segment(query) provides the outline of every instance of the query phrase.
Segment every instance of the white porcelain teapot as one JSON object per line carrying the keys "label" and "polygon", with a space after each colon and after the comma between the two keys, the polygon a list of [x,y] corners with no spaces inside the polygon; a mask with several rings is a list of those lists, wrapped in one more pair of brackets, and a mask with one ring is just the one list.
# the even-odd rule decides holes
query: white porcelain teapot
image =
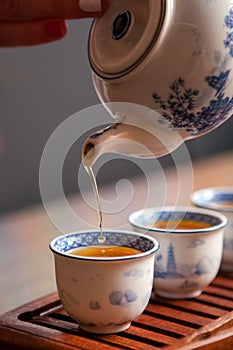
{"label": "white porcelain teapot", "polygon": [[[90,33],[89,42],[89,58],[93,73],[93,82],[100,100],[116,120],[113,126],[96,133],[89,138],[84,146],[84,150],[91,150],[96,144],[100,146],[97,157],[102,153],[109,151],[147,156],[135,148],[135,152],[127,151],[126,142],[120,143],[122,137],[137,141],[148,147],[154,142],[144,134],[140,133],[140,129],[148,128],[146,133],[157,129],[155,139],[161,133],[165,133],[165,138],[173,140],[170,145],[161,146],[161,140],[150,149],[154,156],[160,156],[170,152],[185,140],[199,136],[213,130],[231,116],[233,108],[233,0],[110,0],[107,12],[100,18],[94,20]],[[136,129],[131,125],[135,114],[140,123],[136,125]],[[130,126],[126,126],[128,118]],[[155,122],[153,126],[153,111]],[[137,110],[136,105],[140,106]]]}

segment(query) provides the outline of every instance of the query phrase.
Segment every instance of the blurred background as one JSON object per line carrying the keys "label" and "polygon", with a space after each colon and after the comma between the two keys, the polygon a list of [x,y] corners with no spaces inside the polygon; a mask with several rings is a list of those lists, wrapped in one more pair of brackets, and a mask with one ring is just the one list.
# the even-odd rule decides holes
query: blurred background
{"label": "blurred background", "polygon": [[[76,112],[88,107],[99,103],[91,81],[91,72],[87,55],[87,45],[89,29],[91,21],[86,20],[70,21],[69,26],[70,30],[66,38],[55,43],[26,48],[20,48],[0,49],[0,109],[1,113],[0,124],[0,214],[41,202],[39,187],[39,167],[42,153],[47,141],[54,130],[67,118]],[[233,148],[233,117],[212,133],[186,143],[191,156],[192,160]],[[63,184],[66,193],[74,193],[77,189],[77,164],[81,162],[81,149],[84,138],[81,138],[72,148],[67,156],[63,172]],[[132,163],[121,159],[106,163],[105,168],[101,173],[100,180],[103,183],[136,175],[141,171]],[[169,166],[169,158],[163,157],[160,162],[165,166]],[[88,178],[86,186],[90,186]]]}

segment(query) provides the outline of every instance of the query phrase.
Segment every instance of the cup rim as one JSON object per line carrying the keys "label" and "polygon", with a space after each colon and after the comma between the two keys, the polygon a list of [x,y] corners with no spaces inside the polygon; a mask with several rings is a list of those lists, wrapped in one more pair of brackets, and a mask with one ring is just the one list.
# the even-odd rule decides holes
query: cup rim
{"label": "cup rim", "polygon": [[116,261],[120,261],[140,259],[150,255],[154,255],[158,251],[160,244],[157,239],[148,235],[141,233],[134,232],[126,230],[103,229],[103,233],[107,232],[116,233],[124,233],[138,238],[142,237],[146,239],[154,244],[153,248],[152,248],[147,251],[143,252],[143,251],[138,254],[124,256],[108,257],[98,257],[84,256],[72,255],[67,252],[62,252],[55,248],[55,244],[59,239],[66,238],[76,235],[80,233],[99,233],[99,230],[92,230],[84,230],[76,231],[58,236],[54,238],[50,241],[49,246],[50,250],[52,251],[54,255],[56,254],[67,258],[74,259],[89,261],[99,261],[103,262]]}
{"label": "cup rim", "polygon": [[224,206],[219,203],[217,204],[204,202],[200,200],[200,196],[204,195],[205,193],[209,192],[209,194],[229,194],[233,196],[233,186],[221,186],[219,187],[210,187],[202,188],[193,192],[191,196],[191,202],[197,206],[201,208],[211,209],[212,210],[216,211],[229,212],[233,212],[233,208]]}
{"label": "cup rim", "polygon": [[[218,212],[212,210],[194,207],[184,207],[178,206],[180,207],[170,206],[165,206],[163,207],[149,207],[138,210],[131,213],[128,218],[128,221],[132,226],[148,232],[152,232],[170,234],[185,234],[187,235],[197,233],[210,233],[217,230],[221,229],[226,226],[228,221],[226,217],[222,214]],[[170,229],[159,228],[146,226],[136,222],[135,219],[136,217],[146,211],[153,211],[156,213],[160,213],[167,211],[167,212],[182,213],[204,214],[219,219],[221,222],[218,224],[208,227],[204,228],[190,229],[174,229],[168,230]]]}

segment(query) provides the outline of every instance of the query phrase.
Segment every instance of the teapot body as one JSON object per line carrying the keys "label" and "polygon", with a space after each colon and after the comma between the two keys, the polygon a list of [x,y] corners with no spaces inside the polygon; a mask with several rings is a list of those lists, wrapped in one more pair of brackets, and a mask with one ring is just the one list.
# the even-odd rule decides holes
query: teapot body
{"label": "teapot body", "polygon": [[[144,0],[113,0],[104,16],[93,21],[89,39],[89,58],[93,73],[93,82],[98,95],[102,103],[108,105],[108,102],[124,102],[141,105],[156,111],[161,115],[161,121],[166,120],[171,130],[178,130],[184,140],[204,134],[215,128],[231,116],[233,109],[233,0]],[[112,115],[116,114],[117,110],[110,110]]]}

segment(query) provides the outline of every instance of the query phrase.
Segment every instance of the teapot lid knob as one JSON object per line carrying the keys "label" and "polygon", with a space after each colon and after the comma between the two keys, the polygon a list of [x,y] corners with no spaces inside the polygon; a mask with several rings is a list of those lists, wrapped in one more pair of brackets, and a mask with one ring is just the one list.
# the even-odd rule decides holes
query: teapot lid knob
{"label": "teapot lid knob", "polygon": [[134,69],[146,56],[157,39],[163,23],[165,12],[165,4],[166,0],[119,0],[117,1],[111,1],[108,9],[103,16],[94,20],[90,33],[88,50],[90,63],[94,72],[103,78],[115,78],[123,75]]}

